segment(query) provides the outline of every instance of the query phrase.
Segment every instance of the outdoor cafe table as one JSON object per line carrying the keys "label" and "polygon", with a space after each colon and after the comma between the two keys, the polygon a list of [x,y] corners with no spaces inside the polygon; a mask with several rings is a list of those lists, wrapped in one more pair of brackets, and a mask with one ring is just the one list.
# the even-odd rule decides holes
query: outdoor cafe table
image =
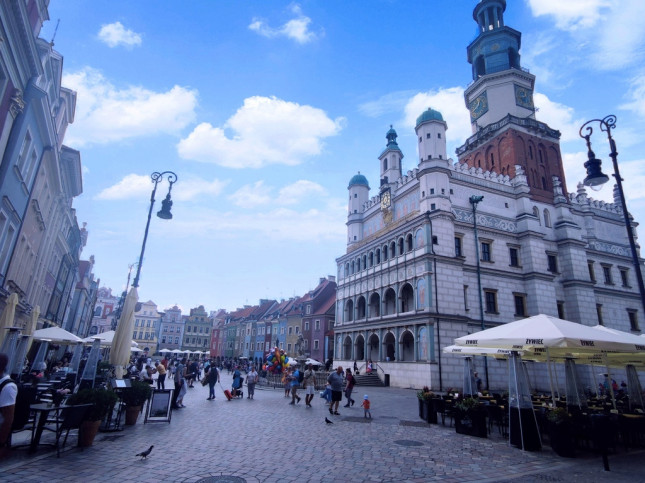
{"label": "outdoor cafe table", "polygon": [[36,413],[36,417],[32,429],[32,433],[29,452],[34,452],[36,451],[48,418],[51,411],[55,411],[57,417],[60,410],[67,406],[62,405],[58,406],[48,403],[39,403],[30,405],[30,409]]}

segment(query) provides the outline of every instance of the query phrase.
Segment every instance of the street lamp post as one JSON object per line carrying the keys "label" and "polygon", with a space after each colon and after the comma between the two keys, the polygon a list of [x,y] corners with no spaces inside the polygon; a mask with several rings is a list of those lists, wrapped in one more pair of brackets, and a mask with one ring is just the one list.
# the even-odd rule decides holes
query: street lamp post
{"label": "street lamp post", "polygon": [[[476,266],[478,286],[478,291],[480,315],[481,330],[485,330],[484,312],[483,303],[481,277],[481,271],[478,236],[476,212],[477,204],[483,200],[485,196],[479,195],[471,195],[469,201],[472,206],[473,214],[474,232],[476,255]],[[489,380],[487,358],[488,357],[484,356],[484,365],[485,371],[486,389],[489,390]]]}
{"label": "street lamp post", "polygon": [[[632,259],[635,270],[641,301],[643,308],[643,315],[645,318],[645,287],[635,241],[629,213],[627,207],[617,160],[617,151],[615,142],[610,131],[616,127],[616,115],[609,115],[602,119],[594,119],[589,121],[582,125],[579,131],[580,137],[586,140],[588,151],[588,161],[583,164],[587,170],[587,177],[583,180],[584,185],[588,186],[595,190],[599,189],[602,185],[608,181],[609,177],[602,172],[601,167],[601,160],[597,159],[591,148],[590,138],[593,132],[592,123],[599,123],[601,131],[606,132],[610,147],[611,152],[609,154],[613,162],[614,174],[621,202],[625,225],[627,230],[627,234],[631,250]],[[584,129],[587,134],[582,134]]]}
{"label": "street lamp post", "polygon": [[172,206],[172,202],[170,197],[173,184],[177,181],[177,175],[171,171],[166,171],[162,172],[152,172],[151,179],[154,184],[154,187],[151,194],[150,206],[140,255],[136,274],[132,286],[136,288],[139,286],[139,279],[142,265],[152,212],[155,200],[157,185],[166,177],[169,183],[169,190],[164,200],[162,200],[162,209],[157,214],[157,216],[163,219],[172,219],[172,215],[170,210]]}

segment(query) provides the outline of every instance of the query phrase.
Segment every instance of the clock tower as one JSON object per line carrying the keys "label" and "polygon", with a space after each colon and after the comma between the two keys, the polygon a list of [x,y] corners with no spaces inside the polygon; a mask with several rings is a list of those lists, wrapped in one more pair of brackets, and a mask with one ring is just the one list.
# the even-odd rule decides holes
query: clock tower
{"label": "clock tower", "polygon": [[535,77],[520,65],[521,33],[505,25],[503,15],[506,8],[506,0],[481,0],[473,10],[473,19],[477,22],[479,33],[467,48],[467,58],[472,67],[473,82],[464,92],[465,103],[469,110],[473,135],[457,151],[459,161],[474,167],[511,177],[515,177],[515,166],[519,165],[524,169],[533,199],[553,204],[553,177],[558,176],[562,186],[566,186],[559,144],[560,133],[547,125],[536,120],[533,98]]}

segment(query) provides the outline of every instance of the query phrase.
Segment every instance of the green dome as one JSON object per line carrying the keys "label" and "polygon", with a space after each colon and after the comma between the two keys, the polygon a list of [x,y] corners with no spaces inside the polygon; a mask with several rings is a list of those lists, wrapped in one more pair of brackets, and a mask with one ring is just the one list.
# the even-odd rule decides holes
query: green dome
{"label": "green dome", "polygon": [[352,187],[352,186],[359,185],[366,186],[369,190],[369,184],[365,176],[360,174],[360,171],[358,174],[354,175],[351,179],[349,183],[348,189]]}
{"label": "green dome", "polygon": [[428,121],[439,121],[444,122],[444,120],[441,113],[431,108],[429,108],[421,114],[416,121],[416,125],[417,127],[421,124]]}

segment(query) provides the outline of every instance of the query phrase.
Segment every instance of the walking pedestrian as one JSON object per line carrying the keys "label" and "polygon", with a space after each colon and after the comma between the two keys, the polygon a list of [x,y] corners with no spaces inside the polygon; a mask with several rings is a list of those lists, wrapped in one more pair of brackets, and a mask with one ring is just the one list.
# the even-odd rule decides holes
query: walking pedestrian
{"label": "walking pedestrian", "polygon": [[247,382],[248,390],[247,399],[254,399],[254,394],[255,386],[258,381],[259,377],[258,373],[255,368],[255,366],[251,366],[250,370],[247,375]]}
{"label": "walking pedestrian", "polygon": [[288,404],[295,405],[296,403],[296,399],[299,404],[301,399],[297,394],[297,390],[299,386],[299,377],[300,373],[297,367],[291,374],[290,381],[292,401]]}
{"label": "walking pedestrian", "polygon": [[215,393],[215,385],[219,380],[219,372],[217,368],[214,364],[211,364],[208,369],[208,371],[205,376],[207,379],[209,387],[209,396],[206,400],[213,400],[216,398]]}
{"label": "walking pedestrian", "polygon": [[350,368],[346,368],[346,381],[347,383],[345,391],[345,395],[347,399],[347,404],[343,407],[349,407],[354,405],[355,401],[351,397],[354,386],[356,381],[352,373]]}
{"label": "walking pedestrian", "polygon": [[331,402],[329,409],[330,414],[339,415],[338,410],[339,403],[342,399],[343,375],[343,370],[342,366],[338,366],[335,372],[332,372],[328,377],[328,381],[331,386],[331,391],[332,395]]}
{"label": "walking pedestrian", "polygon": [[157,389],[160,390],[165,390],[165,381],[167,372],[165,367],[162,363],[156,362],[155,364],[155,368],[157,372],[158,376],[157,381]]}
{"label": "walking pedestrian", "polygon": [[305,390],[305,396],[306,407],[312,407],[311,403],[314,397],[315,383],[315,375],[312,368],[312,364],[308,364],[304,373],[303,386]]}
{"label": "walking pedestrian", "polygon": [[370,401],[369,400],[368,395],[364,395],[362,405],[361,405],[364,409],[364,418],[368,418],[371,419],[370,405]]}
{"label": "walking pedestrian", "polygon": [[173,409],[177,409],[184,406],[179,406],[177,402],[178,400],[179,394],[182,388],[182,381],[184,381],[184,374],[186,369],[185,367],[186,359],[184,356],[181,361],[174,366],[174,378],[173,378],[175,389],[173,394],[172,407]]}

